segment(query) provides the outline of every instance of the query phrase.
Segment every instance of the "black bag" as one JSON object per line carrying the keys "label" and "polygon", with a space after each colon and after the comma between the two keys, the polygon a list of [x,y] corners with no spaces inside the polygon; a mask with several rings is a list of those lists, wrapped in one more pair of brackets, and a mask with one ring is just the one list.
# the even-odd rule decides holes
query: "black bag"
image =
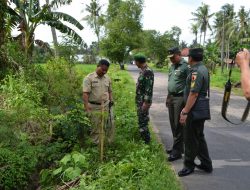
{"label": "black bag", "polygon": [[210,110],[209,102],[209,98],[203,97],[198,97],[191,111],[192,116],[192,120],[209,120],[211,119]]}

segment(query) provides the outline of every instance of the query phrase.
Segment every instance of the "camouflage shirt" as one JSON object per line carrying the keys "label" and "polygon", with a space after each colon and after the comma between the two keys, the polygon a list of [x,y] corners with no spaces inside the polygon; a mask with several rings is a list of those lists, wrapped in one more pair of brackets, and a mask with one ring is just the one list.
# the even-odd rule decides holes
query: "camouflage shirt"
{"label": "camouflage shirt", "polygon": [[141,104],[143,102],[152,103],[153,90],[154,80],[154,74],[152,70],[147,66],[145,69],[140,72],[137,82],[136,87],[136,102],[137,104]]}

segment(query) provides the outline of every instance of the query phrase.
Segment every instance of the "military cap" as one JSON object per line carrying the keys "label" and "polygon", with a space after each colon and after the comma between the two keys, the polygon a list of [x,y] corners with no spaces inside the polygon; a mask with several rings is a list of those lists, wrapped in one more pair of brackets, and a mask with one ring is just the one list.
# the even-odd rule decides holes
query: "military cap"
{"label": "military cap", "polygon": [[181,52],[179,48],[178,47],[174,47],[169,49],[168,50],[168,56],[166,57],[170,58],[174,56],[174,54],[179,54]]}
{"label": "military cap", "polygon": [[201,48],[193,48],[189,50],[189,52],[188,56],[195,58],[202,58],[203,56],[203,49]]}
{"label": "military cap", "polygon": [[137,54],[134,56],[134,60],[140,62],[141,63],[145,63],[146,61],[146,57],[142,54]]}

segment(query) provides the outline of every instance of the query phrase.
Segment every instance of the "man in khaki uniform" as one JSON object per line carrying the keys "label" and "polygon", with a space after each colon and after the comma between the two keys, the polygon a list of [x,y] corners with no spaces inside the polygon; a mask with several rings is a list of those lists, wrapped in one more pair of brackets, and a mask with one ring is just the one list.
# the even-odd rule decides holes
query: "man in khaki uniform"
{"label": "man in khaki uniform", "polygon": [[112,115],[112,109],[113,101],[112,96],[111,79],[106,74],[110,65],[108,61],[102,58],[99,62],[95,72],[91,73],[84,78],[83,87],[83,98],[85,110],[88,114],[91,122],[93,126],[91,133],[91,137],[94,143],[99,144],[99,138],[101,131],[100,132],[102,121],[102,114],[104,118],[104,127],[106,136],[109,143],[113,141],[114,133],[114,125]]}

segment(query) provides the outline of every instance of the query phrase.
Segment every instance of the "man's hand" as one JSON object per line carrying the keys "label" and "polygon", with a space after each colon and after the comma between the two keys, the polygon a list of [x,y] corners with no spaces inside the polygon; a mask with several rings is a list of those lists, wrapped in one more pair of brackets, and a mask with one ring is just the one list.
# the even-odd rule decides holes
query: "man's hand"
{"label": "man's hand", "polygon": [[87,106],[85,106],[85,109],[86,113],[90,113],[91,111],[91,107]]}
{"label": "man's hand", "polygon": [[180,114],[180,121],[179,119],[180,124],[181,124],[185,126],[188,114],[189,113],[185,112],[185,110],[183,109]]}
{"label": "man's hand", "polygon": [[249,64],[250,58],[250,54],[248,50],[246,49],[242,49],[244,50],[237,53],[235,61],[240,67],[242,70],[242,67],[250,67],[248,66]]}
{"label": "man's hand", "polygon": [[171,102],[171,99],[169,95],[168,95],[166,99],[166,102],[165,103],[166,107],[169,107]]}
{"label": "man's hand", "polygon": [[144,102],[142,106],[142,111],[146,111],[150,108],[151,104],[149,103]]}
{"label": "man's hand", "polygon": [[111,108],[114,104],[115,103],[111,100],[109,103],[109,108]]}

